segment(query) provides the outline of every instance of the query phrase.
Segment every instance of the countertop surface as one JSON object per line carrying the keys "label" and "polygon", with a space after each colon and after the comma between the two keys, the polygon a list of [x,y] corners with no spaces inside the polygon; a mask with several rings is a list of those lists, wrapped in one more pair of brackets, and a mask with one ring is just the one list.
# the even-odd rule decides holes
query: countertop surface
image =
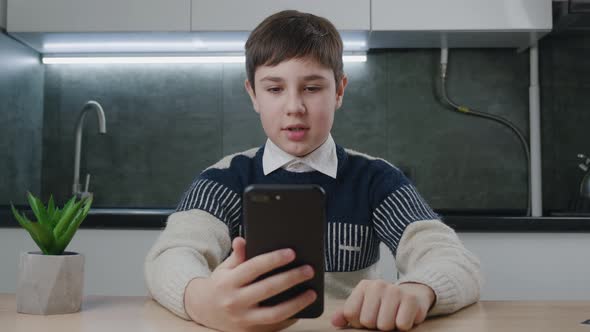
{"label": "countertop surface", "polygon": [[[163,331],[186,332],[213,331],[189,321],[183,320],[174,315],[149,298],[145,297],[90,296],[84,298],[81,311],[74,314],[43,316],[20,314],[16,312],[16,298],[14,294],[0,294],[0,324],[2,332],[29,332],[33,331],[54,332],[95,332],[144,331],[154,332]],[[590,325],[581,324],[590,318],[590,301],[544,302],[537,301],[525,302],[518,301],[510,302],[482,301],[466,308],[452,315],[427,319],[424,323],[411,330],[417,332],[451,332],[496,331],[509,332],[513,331],[524,332],[531,331],[538,332],[553,331],[568,332],[572,331],[589,332]],[[331,326],[330,319],[333,312],[342,306],[343,301],[326,298],[324,314],[320,318],[300,320],[285,331],[342,331]],[[355,331],[355,329],[347,329],[344,331]]]}
{"label": "countertop surface", "polygon": [[[590,232],[590,215],[581,214],[569,216],[563,213],[558,216],[536,217],[519,216],[502,214],[492,215],[479,212],[470,214],[454,211],[435,211],[442,216],[443,221],[458,232]],[[80,228],[99,229],[164,229],[167,218],[174,210],[170,209],[136,208],[93,208]],[[20,227],[14,218],[8,206],[0,206],[0,228]],[[24,207],[16,207],[21,211],[30,214]]]}

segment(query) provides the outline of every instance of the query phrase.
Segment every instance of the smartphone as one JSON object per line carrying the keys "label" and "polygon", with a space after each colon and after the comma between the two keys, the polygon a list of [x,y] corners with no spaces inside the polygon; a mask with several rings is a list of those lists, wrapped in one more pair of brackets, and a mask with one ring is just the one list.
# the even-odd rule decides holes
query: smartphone
{"label": "smartphone", "polygon": [[272,271],[260,277],[260,279],[306,264],[311,265],[315,272],[313,278],[286,291],[261,302],[260,305],[275,305],[298,295],[309,289],[313,289],[317,295],[317,299],[310,305],[297,314],[293,318],[317,318],[323,313],[324,305],[324,286],[325,258],[324,245],[326,217],[325,212],[325,192],[319,185],[259,185],[249,185],[245,190],[243,196],[243,215],[246,244],[246,259],[265,253],[279,249],[292,248],[296,254],[295,260],[289,264]]}

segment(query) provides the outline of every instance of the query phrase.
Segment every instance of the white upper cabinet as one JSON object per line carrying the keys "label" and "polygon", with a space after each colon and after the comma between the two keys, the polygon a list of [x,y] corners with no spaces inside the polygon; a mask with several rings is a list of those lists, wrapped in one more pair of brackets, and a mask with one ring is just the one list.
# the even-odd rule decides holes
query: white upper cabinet
{"label": "white upper cabinet", "polygon": [[327,18],[335,25],[338,30],[365,31],[370,30],[370,0],[364,0],[286,0],[282,1],[272,0],[240,1],[234,0],[192,0],[192,18],[191,27],[192,31],[251,31],[266,17],[276,12],[287,9],[292,9],[310,13]]}
{"label": "white upper cabinet", "polygon": [[0,0],[0,28],[6,28],[6,0]]}
{"label": "white upper cabinet", "polygon": [[539,30],[552,28],[551,0],[416,0],[372,0],[372,31],[386,30],[418,31],[429,30],[459,31],[514,30]]}
{"label": "white upper cabinet", "polygon": [[7,9],[7,31],[12,32],[118,32],[171,31],[190,31],[190,0],[8,0]]}
{"label": "white upper cabinet", "polygon": [[[524,48],[534,44],[552,29],[552,0],[546,0],[251,0],[9,0],[0,0],[0,26],[5,26],[7,31],[42,53],[112,52],[214,52],[242,50],[245,37],[266,17],[281,10],[292,9],[312,13],[329,19],[342,34],[345,50],[354,51],[370,48],[507,47]],[[134,46],[141,45],[141,49],[115,49],[113,45],[127,45],[130,40]]]}
{"label": "white upper cabinet", "polygon": [[526,47],[533,44],[552,29],[552,0],[400,0],[372,0],[371,11],[371,32],[370,47],[377,47]]}

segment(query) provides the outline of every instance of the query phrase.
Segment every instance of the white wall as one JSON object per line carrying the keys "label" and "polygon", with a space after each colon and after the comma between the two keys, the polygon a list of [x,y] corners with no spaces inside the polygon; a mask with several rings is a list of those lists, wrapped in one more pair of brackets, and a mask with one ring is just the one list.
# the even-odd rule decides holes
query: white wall
{"label": "white wall", "polygon": [[[147,291],[145,287],[143,275],[143,260],[147,252],[158,236],[159,231],[135,230],[101,230],[79,229],[67,250],[83,253],[85,257],[85,294],[106,295],[145,295]],[[18,271],[18,261],[20,252],[38,250],[35,244],[25,230],[16,229],[0,229],[0,293],[14,293],[16,289],[16,282]]]}
{"label": "white wall", "polygon": [[[590,256],[590,233],[460,233],[459,236],[467,248],[476,254],[481,262],[484,279],[482,294],[482,299],[489,300],[590,300],[590,266],[588,257]],[[393,263],[391,255],[387,255],[387,261],[382,266],[382,275],[390,276],[396,273],[391,267]]]}
{"label": "white wall", "polygon": [[[590,266],[588,258],[590,254],[590,233],[542,233],[538,234],[512,233],[460,233],[460,237],[468,248],[481,259],[485,280],[482,298],[488,300],[590,300]],[[67,250],[82,252],[86,256],[85,294],[112,295],[146,295],[146,290],[143,280],[143,259],[147,251],[158,236],[159,231],[147,230],[94,230],[80,229]],[[16,288],[18,257],[21,251],[36,250],[35,245],[23,229],[0,229],[0,293],[14,293]],[[385,279],[392,279],[395,274],[392,257],[385,248],[382,248],[381,270]]]}

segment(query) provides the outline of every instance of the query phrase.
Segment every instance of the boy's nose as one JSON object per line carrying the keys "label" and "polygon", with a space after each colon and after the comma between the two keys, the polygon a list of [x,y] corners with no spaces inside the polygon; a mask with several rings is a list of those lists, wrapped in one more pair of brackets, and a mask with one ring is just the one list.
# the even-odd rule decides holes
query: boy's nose
{"label": "boy's nose", "polygon": [[303,99],[300,94],[296,93],[290,93],[287,100],[286,105],[286,112],[289,114],[296,114],[303,113],[306,111]]}

